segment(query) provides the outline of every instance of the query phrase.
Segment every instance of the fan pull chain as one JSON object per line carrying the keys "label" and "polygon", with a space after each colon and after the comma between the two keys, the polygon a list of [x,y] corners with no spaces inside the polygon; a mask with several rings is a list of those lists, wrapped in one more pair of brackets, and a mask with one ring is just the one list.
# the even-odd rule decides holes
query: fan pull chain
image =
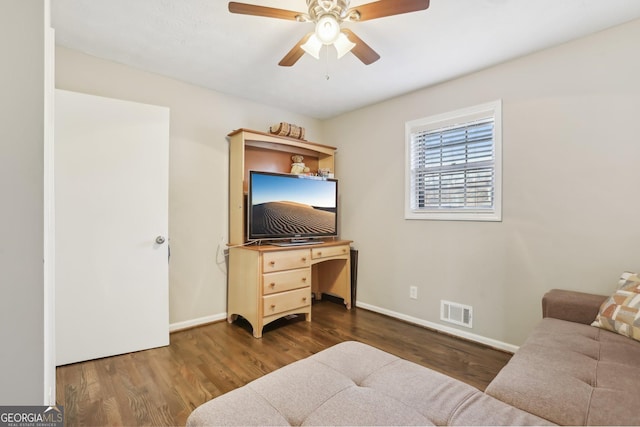
{"label": "fan pull chain", "polygon": [[329,46],[327,45],[325,45],[325,49],[326,55],[325,54],[326,60],[326,70],[325,79],[328,81],[330,79],[329,70]]}

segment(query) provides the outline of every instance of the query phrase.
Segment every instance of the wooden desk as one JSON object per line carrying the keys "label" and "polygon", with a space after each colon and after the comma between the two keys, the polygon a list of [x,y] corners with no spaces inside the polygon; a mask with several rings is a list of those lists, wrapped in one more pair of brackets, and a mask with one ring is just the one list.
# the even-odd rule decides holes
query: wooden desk
{"label": "wooden desk", "polygon": [[304,314],[307,321],[311,321],[311,293],[319,300],[324,292],[343,298],[347,309],[351,309],[350,247],[351,241],[343,240],[332,240],[317,245],[280,247],[270,245],[235,247],[229,249],[229,263],[227,319],[231,323],[240,315],[252,325],[254,337],[260,338],[265,325],[279,318],[292,314]]}

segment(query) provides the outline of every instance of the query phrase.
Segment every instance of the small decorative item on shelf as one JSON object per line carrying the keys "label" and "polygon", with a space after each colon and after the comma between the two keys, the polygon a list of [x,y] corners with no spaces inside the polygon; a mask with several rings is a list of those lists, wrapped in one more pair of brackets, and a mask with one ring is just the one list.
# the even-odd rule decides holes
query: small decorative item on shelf
{"label": "small decorative item on shelf", "polygon": [[272,126],[271,125],[269,132],[272,134],[280,136],[287,136],[293,138],[304,140],[305,138],[305,128],[295,125],[284,122],[281,122]]}
{"label": "small decorative item on shelf", "polygon": [[282,136],[288,136],[290,127],[289,123],[283,122],[281,122],[277,124],[270,127],[270,133],[275,135]]}
{"label": "small decorative item on shelf", "polygon": [[325,178],[333,178],[334,176],[334,175],[329,168],[322,168],[318,169],[318,175]]}
{"label": "small decorative item on shelf", "polygon": [[293,155],[292,158],[293,161],[290,174],[298,174],[309,173],[311,168],[307,167],[306,167],[305,163],[303,163],[304,158],[300,155]]}

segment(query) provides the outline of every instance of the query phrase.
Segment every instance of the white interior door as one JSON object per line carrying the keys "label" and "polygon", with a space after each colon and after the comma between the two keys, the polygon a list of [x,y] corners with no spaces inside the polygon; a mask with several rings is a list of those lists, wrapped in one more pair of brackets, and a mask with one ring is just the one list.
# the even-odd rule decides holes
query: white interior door
{"label": "white interior door", "polygon": [[[64,91],[56,89],[55,116],[55,190],[56,364],[60,365],[167,345],[169,341],[168,296],[168,174],[169,108],[161,107]],[[157,236],[166,239],[164,243],[156,243]]]}

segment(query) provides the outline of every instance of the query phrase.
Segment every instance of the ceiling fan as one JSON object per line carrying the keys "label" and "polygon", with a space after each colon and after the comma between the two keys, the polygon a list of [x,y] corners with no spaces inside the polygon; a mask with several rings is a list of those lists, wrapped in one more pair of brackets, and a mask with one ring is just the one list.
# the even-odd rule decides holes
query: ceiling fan
{"label": "ceiling fan", "polygon": [[315,30],[305,35],[284,57],[279,63],[280,66],[293,66],[306,52],[318,59],[322,45],[332,45],[337,49],[339,59],[348,52],[352,52],[359,60],[368,65],[378,60],[381,56],[350,30],[339,26],[344,22],[360,22],[395,15],[424,10],[429,7],[429,0],[380,0],[354,7],[349,7],[350,0],[307,0],[308,13],[300,12],[236,2],[229,2],[229,12],[234,13],[305,22],[311,22],[315,24]]}

